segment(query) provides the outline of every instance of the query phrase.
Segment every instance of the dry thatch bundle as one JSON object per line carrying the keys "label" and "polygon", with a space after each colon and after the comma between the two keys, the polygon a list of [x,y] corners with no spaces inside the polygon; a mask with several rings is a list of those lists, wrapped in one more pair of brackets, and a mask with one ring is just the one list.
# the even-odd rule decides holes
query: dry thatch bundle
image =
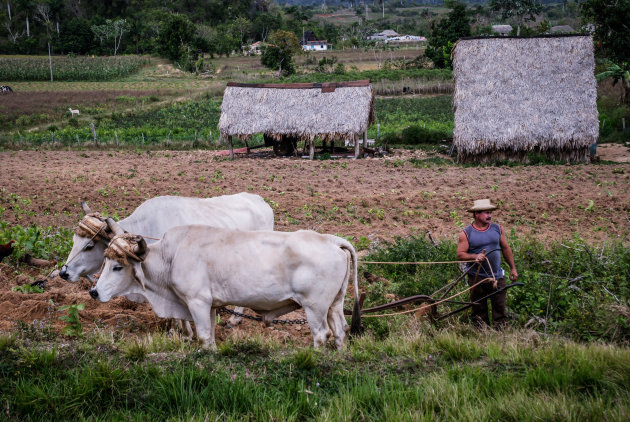
{"label": "dry thatch bundle", "polygon": [[367,130],[368,126],[374,119],[374,99],[373,92],[368,80],[334,83],[266,84],[246,84],[228,83],[222,102],[219,129],[224,137],[230,136],[247,139],[256,133],[263,133],[278,139],[284,135],[292,136],[302,140],[312,141],[316,136],[325,141],[350,139],[357,140],[358,136]]}
{"label": "dry thatch bundle", "polygon": [[557,36],[524,38],[471,38],[458,41],[454,53],[454,70],[455,90],[453,103],[455,114],[454,141],[460,162],[480,162],[501,159],[525,159],[528,152],[540,152],[553,159],[575,162],[589,162],[588,147],[597,141],[598,133],[598,114],[596,104],[596,82],[594,76],[593,42],[591,36]]}

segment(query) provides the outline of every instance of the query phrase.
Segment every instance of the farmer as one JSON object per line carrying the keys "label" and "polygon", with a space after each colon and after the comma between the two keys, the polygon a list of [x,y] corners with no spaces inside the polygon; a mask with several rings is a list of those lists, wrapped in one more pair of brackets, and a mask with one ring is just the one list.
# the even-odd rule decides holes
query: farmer
{"label": "farmer", "polygon": [[[473,302],[490,294],[496,289],[500,289],[506,286],[504,272],[501,266],[501,253],[511,268],[509,277],[513,282],[519,278],[515,265],[512,251],[508,244],[505,233],[500,225],[492,222],[492,211],[497,208],[488,199],[474,200],[473,206],[468,211],[473,213],[474,221],[459,234],[457,253],[457,260],[475,261],[468,264],[467,268],[474,267],[469,272],[468,281],[470,287],[482,280],[487,278],[492,279],[480,284],[471,290],[469,299]],[[492,320],[495,328],[502,328],[507,321],[506,310],[506,290],[490,298],[492,305]],[[487,300],[483,301],[472,306],[472,318],[474,323],[479,326],[490,325]],[[492,276],[497,280],[497,285],[493,286]]]}

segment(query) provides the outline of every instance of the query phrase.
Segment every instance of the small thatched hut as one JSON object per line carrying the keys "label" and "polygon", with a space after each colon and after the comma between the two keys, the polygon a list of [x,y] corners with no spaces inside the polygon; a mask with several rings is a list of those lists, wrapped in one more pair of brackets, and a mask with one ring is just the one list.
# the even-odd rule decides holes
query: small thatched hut
{"label": "small thatched hut", "polygon": [[331,141],[351,139],[355,141],[355,158],[359,152],[359,138],[362,134],[365,142],[368,126],[374,119],[374,95],[369,80],[356,81],[331,83],[259,84],[228,83],[223,98],[219,128],[222,136],[228,138],[232,149],[232,137],[237,137],[246,141],[254,134],[262,133],[277,140],[286,137],[310,142],[310,159],[315,155],[313,141],[317,137],[325,141]]}
{"label": "small thatched hut", "polygon": [[598,135],[598,114],[596,104],[596,82],[594,76],[593,42],[591,36],[542,36],[527,38],[504,37],[488,38],[468,38],[459,40],[454,50],[454,73],[455,89],[453,103],[455,115],[454,140],[459,162],[480,162],[507,159],[526,160],[528,152],[540,152],[552,159],[580,162],[589,162],[589,146],[596,142]]}

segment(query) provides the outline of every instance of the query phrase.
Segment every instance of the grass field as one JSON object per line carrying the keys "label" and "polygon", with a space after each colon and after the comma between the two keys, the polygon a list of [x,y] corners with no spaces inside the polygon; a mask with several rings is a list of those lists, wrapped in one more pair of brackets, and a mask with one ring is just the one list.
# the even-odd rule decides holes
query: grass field
{"label": "grass field", "polygon": [[222,343],[216,352],[204,352],[177,337],[157,333],[135,339],[118,333],[96,331],[79,340],[68,341],[56,338],[42,326],[25,326],[12,335],[0,335],[0,392],[4,415],[11,420],[147,420],[200,420],[315,421],[380,420],[412,421],[423,420],[491,420],[512,421],[535,420],[628,420],[630,416],[630,353],[628,349],[602,344],[583,345],[525,330],[503,332],[477,332],[469,326],[459,325],[435,327],[412,321],[397,328],[387,340],[377,341],[369,335],[355,340],[345,352],[299,348],[254,337]]}

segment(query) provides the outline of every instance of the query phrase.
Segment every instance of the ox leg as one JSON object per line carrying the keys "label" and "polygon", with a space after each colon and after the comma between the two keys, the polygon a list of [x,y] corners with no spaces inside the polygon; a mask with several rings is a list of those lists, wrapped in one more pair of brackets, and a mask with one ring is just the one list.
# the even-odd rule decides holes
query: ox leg
{"label": "ox leg", "polygon": [[213,319],[216,324],[216,310],[211,309],[211,305],[205,301],[201,300],[191,300],[188,304],[189,311],[191,314],[196,327],[197,335],[198,339],[202,341],[204,348],[216,349],[215,337]]}
{"label": "ox leg", "polygon": [[327,320],[334,337],[336,347],[339,351],[344,347],[347,334],[349,327],[344,317],[343,308],[344,291],[339,292],[328,311]]}
{"label": "ox leg", "polygon": [[192,339],[193,335],[192,327],[191,326],[189,321],[185,320],[178,320],[180,319],[174,320],[178,332],[183,334],[185,338],[190,339]]}
{"label": "ox leg", "polygon": [[314,347],[317,348],[325,344],[329,336],[332,334],[327,322],[327,309],[320,309],[308,307],[305,307],[305,311],[310,329],[313,335]]}

